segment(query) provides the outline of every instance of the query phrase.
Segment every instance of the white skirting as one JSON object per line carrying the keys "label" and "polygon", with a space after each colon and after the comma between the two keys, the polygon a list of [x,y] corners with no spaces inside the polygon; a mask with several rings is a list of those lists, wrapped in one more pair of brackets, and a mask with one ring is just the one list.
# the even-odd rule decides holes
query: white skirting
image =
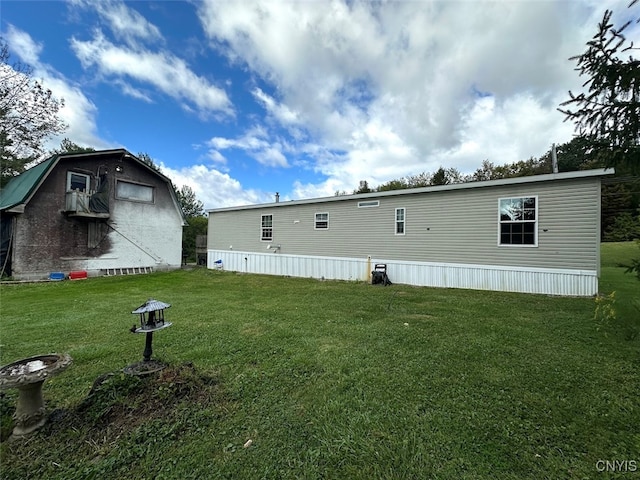
{"label": "white skirting", "polygon": [[[518,292],[569,296],[592,296],[598,293],[598,280],[597,271],[509,266],[480,265],[425,262],[413,262],[383,259],[327,257],[232,251],[226,250],[208,250],[207,265],[209,269],[220,268],[237,272],[356,281],[368,281],[375,264],[382,263],[387,265],[387,274],[393,283],[421,286]],[[215,261],[222,260],[221,264]]]}

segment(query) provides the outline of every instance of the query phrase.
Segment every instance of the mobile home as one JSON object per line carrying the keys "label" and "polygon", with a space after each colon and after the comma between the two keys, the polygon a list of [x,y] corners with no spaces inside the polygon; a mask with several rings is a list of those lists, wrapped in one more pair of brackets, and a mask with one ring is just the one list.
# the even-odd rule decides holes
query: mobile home
{"label": "mobile home", "polygon": [[591,296],[598,292],[600,236],[600,188],[603,175],[614,174],[612,170],[600,169],[410,189],[214,209],[209,211],[207,262],[209,269],[222,265],[225,270],[252,273],[360,281],[368,281],[375,264],[384,264],[393,283],[423,286],[492,290],[561,295]]}

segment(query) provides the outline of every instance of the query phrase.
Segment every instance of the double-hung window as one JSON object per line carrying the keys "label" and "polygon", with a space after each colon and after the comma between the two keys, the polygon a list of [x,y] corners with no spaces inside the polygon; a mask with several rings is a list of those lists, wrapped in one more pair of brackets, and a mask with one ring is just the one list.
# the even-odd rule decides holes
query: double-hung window
{"label": "double-hung window", "polygon": [[405,235],[405,218],[406,220],[405,212],[405,208],[395,208],[395,235]]}
{"label": "double-hung window", "polygon": [[273,238],[273,215],[261,215],[261,241],[271,241]]}
{"label": "double-hung window", "polygon": [[536,195],[527,197],[503,198],[499,199],[499,245],[532,246],[537,246],[537,233],[538,203]]}
{"label": "double-hung window", "polygon": [[329,223],[329,214],[325,212],[321,212],[323,213],[315,213],[315,228],[316,230],[321,229],[328,229]]}

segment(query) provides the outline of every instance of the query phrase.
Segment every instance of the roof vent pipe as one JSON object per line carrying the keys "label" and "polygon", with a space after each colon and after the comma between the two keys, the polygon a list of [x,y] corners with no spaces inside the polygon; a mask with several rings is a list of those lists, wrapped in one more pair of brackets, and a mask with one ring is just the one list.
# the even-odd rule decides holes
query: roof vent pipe
{"label": "roof vent pipe", "polygon": [[279,203],[280,197],[279,192],[276,192],[275,195],[275,203]]}
{"label": "roof vent pipe", "polygon": [[556,147],[555,143],[553,144],[552,145],[551,151],[552,163],[552,169],[553,173],[558,173],[558,164]]}

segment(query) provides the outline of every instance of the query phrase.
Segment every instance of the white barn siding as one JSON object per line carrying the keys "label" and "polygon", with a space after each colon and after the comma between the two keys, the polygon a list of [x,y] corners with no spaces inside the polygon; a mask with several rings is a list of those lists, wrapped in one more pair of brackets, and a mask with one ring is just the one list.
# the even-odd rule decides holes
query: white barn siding
{"label": "white barn siding", "polygon": [[157,208],[155,204],[147,204],[140,202],[117,201],[112,207],[109,235],[113,246],[112,251],[102,256],[86,260],[86,269],[90,272],[99,273],[109,269],[146,267],[156,270],[181,268],[182,219],[177,215],[175,210]]}

